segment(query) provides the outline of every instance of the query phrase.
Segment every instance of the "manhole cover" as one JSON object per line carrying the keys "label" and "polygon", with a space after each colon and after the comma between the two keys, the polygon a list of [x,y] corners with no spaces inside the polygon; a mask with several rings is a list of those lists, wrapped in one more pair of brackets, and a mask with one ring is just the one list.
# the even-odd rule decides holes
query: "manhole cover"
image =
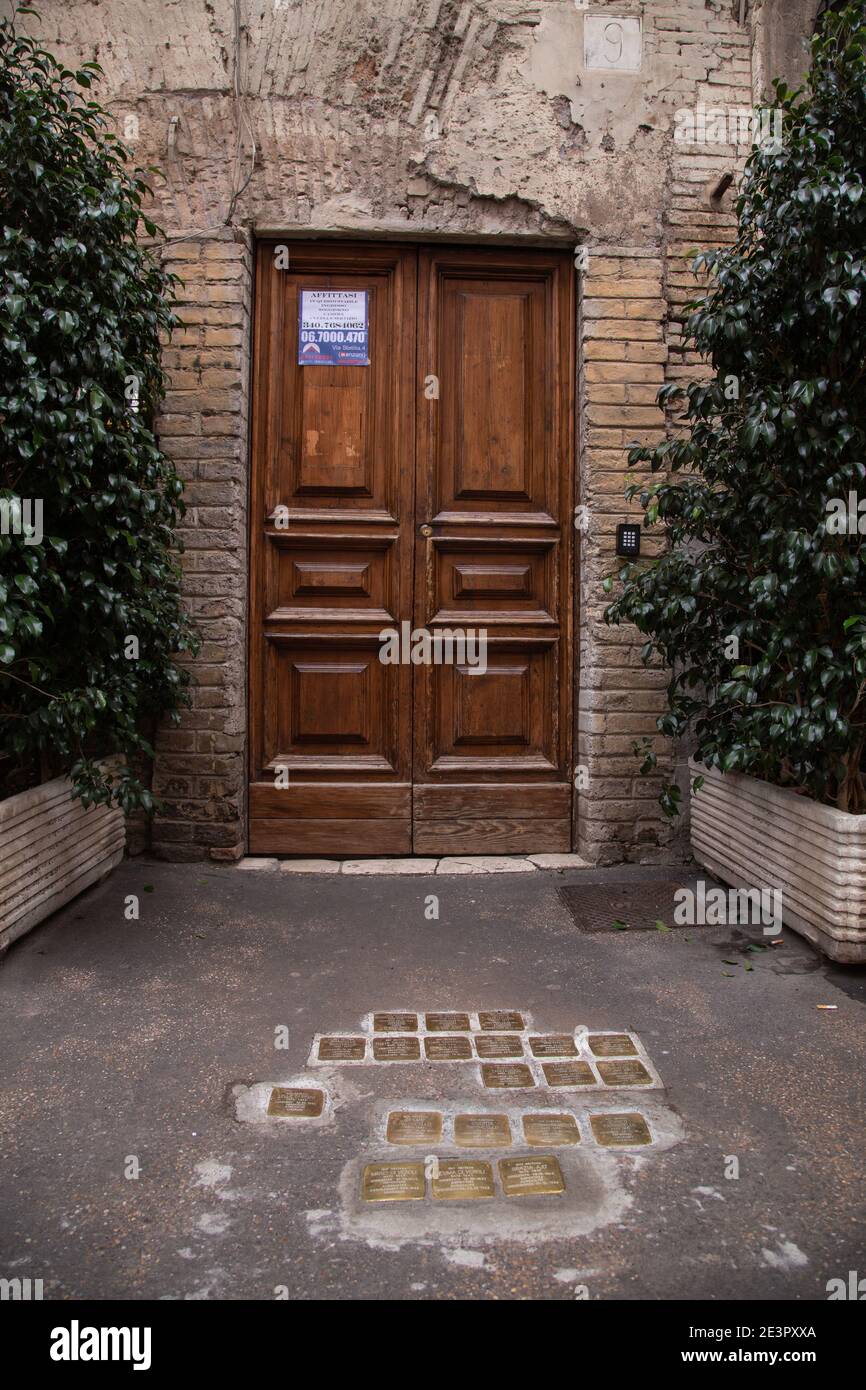
{"label": "manhole cover", "polygon": [[573,885],[557,888],[559,895],[578,928],[588,933],[672,929],[686,924],[674,922],[675,892],[685,887],[682,880],[665,880]]}

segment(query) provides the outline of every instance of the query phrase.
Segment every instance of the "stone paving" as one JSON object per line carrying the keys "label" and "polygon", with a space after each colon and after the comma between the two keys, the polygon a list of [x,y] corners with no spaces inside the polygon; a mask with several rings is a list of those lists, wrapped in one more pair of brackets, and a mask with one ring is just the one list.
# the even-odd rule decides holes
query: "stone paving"
{"label": "stone paving", "polygon": [[299,858],[283,859],[250,856],[241,860],[234,866],[236,870],[296,874],[341,874],[368,876],[389,875],[427,876],[433,874],[455,875],[532,872],[539,870],[561,870],[587,868],[587,864],[579,855],[568,853],[524,856],[447,856],[439,858],[408,857],[351,859],[331,859]]}

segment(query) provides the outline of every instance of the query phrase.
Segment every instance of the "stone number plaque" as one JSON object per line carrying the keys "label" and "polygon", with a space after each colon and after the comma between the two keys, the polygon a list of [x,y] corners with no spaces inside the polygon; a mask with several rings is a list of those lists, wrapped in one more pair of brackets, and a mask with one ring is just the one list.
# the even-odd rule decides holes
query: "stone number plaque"
{"label": "stone number plaque", "polygon": [[505,1196],[557,1194],[565,1190],[564,1178],[558,1160],[552,1156],[499,1159],[500,1178]]}
{"label": "stone number plaque", "polygon": [[603,1113],[589,1116],[594,1137],[598,1143],[604,1146],[626,1146],[650,1144],[653,1140],[645,1119],[638,1113]]}
{"label": "stone number plaque", "polygon": [[438,1174],[431,1179],[432,1196],[436,1199],[448,1199],[452,1200],[490,1198],[495,1196],[495,1190],[492,1166],[489,1162],[481,1160],[457,1159],[459,1160],[440,1160],[438,1167]]}
{"label": "stone number plaque", "polygon": [[389,1163],[382,1162],[365,1165],[362,1177],[362,1196],[365,1201],[398,1201],[424,1199],[426,1192],[424,1164],[420,1162]]}
{"label": "stone number plaque", "polygon": [[276,1087],[271,1091],[267,1112],[269,1116],[281,1117],[304,1118],[319,1117],[322,1113],[324,1102],[324,1092],[314,1089]]}
{"label": "stone number plaque", "polygon": [[636,16],[618,16],[605,14],[588,16],[584,20],[584,59],[586,68],[606,71],[637,72],[641,69],[642,51],[641,20]]}

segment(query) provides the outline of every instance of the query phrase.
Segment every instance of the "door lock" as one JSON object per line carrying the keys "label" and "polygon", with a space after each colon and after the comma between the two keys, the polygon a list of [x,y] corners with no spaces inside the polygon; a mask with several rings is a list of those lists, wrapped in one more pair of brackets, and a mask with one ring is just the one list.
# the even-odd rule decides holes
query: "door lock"
{"label": "door lock", "polygon": [[433,532],[432,526],[428,524],[423,524],[420,528],[420,534],[425,537],[429,537],[432,536]]}

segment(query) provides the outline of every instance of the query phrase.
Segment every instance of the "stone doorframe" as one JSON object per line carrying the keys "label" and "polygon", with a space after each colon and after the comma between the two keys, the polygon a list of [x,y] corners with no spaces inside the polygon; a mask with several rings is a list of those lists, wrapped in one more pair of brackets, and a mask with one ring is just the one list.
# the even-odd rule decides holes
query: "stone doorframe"
{"label": "stone doorframe", "polygon": [[[248,687],[249,512],[253,276],[255,238],[375,240],[377,231],[366,226],[330,232],[304,226],[290,231],[260,226],[255,232],[229,228],[197,238],[169,240],[163,251],[164,265],[182,278],[178,311],[183,323],[164,353],[172,383],[157,423],[160,442],[185,481],[187,511],[180,528],[185,599],[203,638],[201,653],[190,665],[194,678],[191,708],[183,712],[178,727],[163,727],[157,735],[153,787],[164,804],[152,827],[152,851],[166,859],[236,861],[246,852]],[[638,633],[604,626],[602,581],[613,561],[616,524],[630,514],[623,497],[629,442],[662,438],[665,420],[653,401],[666,376],[664,255],[660,247],[607,247],[585,242],[580,252],[577,302],[577,498],[586,510],[585,527],[577,536],[579,639],[574,661],[576,766],[588,784],[575,792],[574,848],[592,863],[633,857],[649,841],[658,845],[657,785],[637,784],[632,742],[653,729],[663,703],[664,673],[640,668]],[[558,234],[448,236],[422,227],[383,232],[386,240],[507,244],[561,248],[574,242]]]}

